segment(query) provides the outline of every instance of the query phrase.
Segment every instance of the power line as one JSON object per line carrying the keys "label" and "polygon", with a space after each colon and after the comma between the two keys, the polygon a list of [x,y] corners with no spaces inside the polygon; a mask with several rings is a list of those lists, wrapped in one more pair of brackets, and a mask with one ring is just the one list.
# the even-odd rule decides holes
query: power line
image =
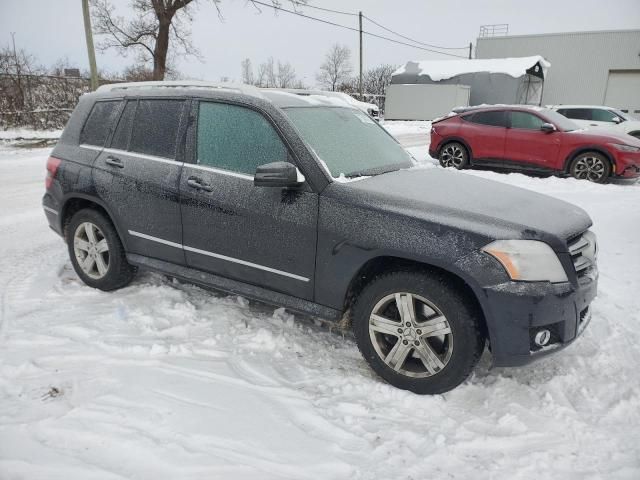
{"label": "power line", "polygon": [[291,3],[303,7],[310,8],[322,11],[338,14],[349,16],[353,16],[357,17],[358,15],[357,13],[347,12],[330,9],[316,6],[305,3],[295,0],[291,0]]}
{"label": "power line", "polygon": [[[362,16],[375,25],[388,32],[417,44],[438,49],[447,50],[467,50],[468,46],[460,47],[446,47],[422,42],[406,36],[388,28],[371,18],[363,14]],[[304,8],[309,8],[342,15],[358,17],[357,13],[336,10],[320,7],[295,0],[291,0],[292,3]]]}
{"label": "power line", "polygon": [[435,45],[424,43],[403,35],[392,30],[386,27],[375,21],[369,17],[363,14],[363,17],[372,23],[385,30],[393,34],[410,41],[415,43],[429,47],[447,50],[464,50],[468,49],[468,46],[462,47],[447,47]]}
{"label": "power line", "polygon": [[[251,0],[252,3],[276,10],[281,11],[319,22],[356,32],[360,31],[359,29],[347,26],[301,13],[294,10],[285,9],[285,8],[262,2],[258,0]],[[380,35],[365,31],[362,31],[363,34],[376,38],[402,45],[411,47],[425,51],[458,58],[467,58],[466,56],[462,56],[450,53],[443,52],[411,44]]]}

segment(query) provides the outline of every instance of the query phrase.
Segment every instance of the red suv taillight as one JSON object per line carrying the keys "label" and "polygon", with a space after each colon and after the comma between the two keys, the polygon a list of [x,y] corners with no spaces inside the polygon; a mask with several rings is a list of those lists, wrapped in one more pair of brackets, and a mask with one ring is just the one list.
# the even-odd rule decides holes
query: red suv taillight
{"label": "red suv taillight", "polygon": [[46,165],[47,175],[45,181],[45,185],[46,189],[50,188],[55,177],[58,169],[61,163],[60,159],[53,157],[49,157]]}

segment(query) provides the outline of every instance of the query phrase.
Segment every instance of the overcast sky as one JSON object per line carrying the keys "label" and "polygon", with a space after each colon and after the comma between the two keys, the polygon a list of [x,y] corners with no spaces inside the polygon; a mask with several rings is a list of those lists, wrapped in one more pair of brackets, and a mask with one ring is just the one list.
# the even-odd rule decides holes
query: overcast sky
{"label": "overcast sky", "polygon": [[[425,43],[461,48],[476,40],[480,25],[508,23],[510,35],[589,30],[640,29],[640,0],[366,0],[310,0],[312,5],[355,13],[359,10],[376,21],[391,29]],[[190,77],[218,81],[222,77],[240,79],[240,63],[243,58],[251,58],[254,67],[269,57],[291,62],[300,78],[313,86],[316,71],[330,45],[339,41],[352,49],[354,72],[357,65],[358,33],[308,20],[282,12],[277,14],[264,7],[261,14],[245,0],[222,0],[220,5],[224,18],[221,22],[210,0],[199,0],[192,27],[194,43],[201,51],[204,60],[180,59],[177,66],[182,74]],[[11,41],[10,32],[15,32],[16,45],[35,55],[41,64],[50,65],[63,56],[83,70],[88,66],[85,44],[80,0],[0,0],[0,45],[8,45]],[[365,36],[364,53],[365,67],[386,63],[401,64],[409,60],[447,57]],[[113,53],[98,53],[98,68],[114,71],[134,62],[134,57],[123,58]],[[309,8],[302,8],[303,13],[357,28],[357,17],[330,14]],[[129,0],[113,0],[117,14],[127,16]],[[392,35],[365,21],[364,30],[388,36]],[[283,6],[289,8],[287,1],[282,0]],[[464,50],[451,52],[465,54]]]}

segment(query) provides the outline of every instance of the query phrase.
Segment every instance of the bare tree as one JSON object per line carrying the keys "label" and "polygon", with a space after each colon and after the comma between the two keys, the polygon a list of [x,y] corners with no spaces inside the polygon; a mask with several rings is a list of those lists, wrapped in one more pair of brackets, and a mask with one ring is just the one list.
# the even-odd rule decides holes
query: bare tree
{"label": "bare tree", "polygon": [[243,83],[250,85],[254,84],[254,80],[253,69],[251,61],[248,57],[241,62],[241,67],[242,79]]}
{"label": "bare tree", "polygon": [[243,82],[249,84],[264,88],[304,88],[303,82],[297,78],[294,67],[288,62],[276,61],[273,57],[269,57],[267,61],[260,64],[256,75],[254,76],[251,60],[247,58],[241,62],[241,70]]}
{"label": "bare tree", "polygon": [[267,78],[268,77],[267,72],[267,68],[268,68],[267,64],[263,63],[259,65],[258,70],[257,76],[255,80],[254,85],[262,87],[266,86]]}
{"label": "bare tree", "polygon": [[135,64],[129,66],[125,68],[122,74],[123,80],[134,82],[139,81],[149,81],[154,79],[154,72],[144,64]]}
{"label": "bare tree", "polygon": [[[92,0],[92,14],[95,33],[103,36],[103,41],[98,44],[98,48],[102,50],[113,48],[125,56],[130,52],[135,52],[143,62],[153,62],[153,80],[163,80],[167,71],[168,56],[171,52],[174,57],[181,54],[200,58],[200,53],[192,43],[189,25],[193,20],[193,8],[200,0],[129,0],[130,7],[133,12],[133,19],[127,20],[120,16],[116,16],[114,7],[109,0]],[[221,18],[220,4],[223,0],[211,0]],[[306,3],[307,0],[289,0],[294,6]],[[274,6],[280,6],[280,0],[271,0]],[[170,53],[170,45],[174,45]],[[258,10],[258,5],[253,4]]]}
{"label": "bare tree", "polygon": [[11,99],[11,107],[15,110],[20,110],[24,108],[29,101],[25,82],[28,82],[28,75],[43,73],[43,68],[36,66],[36,59],[31,55],[22,49],[18,50],[9,47],[0,48],[0,75],[8,81],[6,91],[1,92],[0,98],[6,100]]}
{"label": "bare tree", "polygon": [[275,69],[275,62],[273,57],[269,57],[266,63],[267,83],[266,87],[273,88],[277,86],[277,75]]}
{"label": "bare tree", "polygon": [[279,88],[293,88],[296,81],[296,75],[295,70],[292,65],[288,62],[282,63],[278,60],[277,80],[277,84]]}
{"label": "bare tree", "polygon": [[387,87],[391,82],[392,73],[399,67],[387,64],[384,64],[374,68],[366,70],[363,76],[364,88],[364,92],[375,95],[384,95]]}
{"label": "bare tree", "polygon": [[348,79],[352,71],[351,60],[351,50],[345,45],[334,44],[329,52],[326,54],[325,59],[320,68],[320,72],[316,76],[317,81],[325,88],[335,91],[340,84]]}

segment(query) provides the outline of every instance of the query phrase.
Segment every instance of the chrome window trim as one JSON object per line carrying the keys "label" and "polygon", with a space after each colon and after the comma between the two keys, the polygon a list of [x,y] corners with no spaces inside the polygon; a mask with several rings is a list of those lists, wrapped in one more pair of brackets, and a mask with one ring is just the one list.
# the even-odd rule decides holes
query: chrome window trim
{"label": "chrome window trim", "polygon": [[130,156],[143,159],[150,160],[162,163],[166,163],[174,165],[183,165],[185,162],[181,162],[167,158],[135,152],[118,149],[109,148],[105,147],[99,147],[85,144],[81,144],[80,147],[83,148],[110,153]]}
{"label": "chrome window trim", "polygon": [[253,181],[254,177],[248,174],[241,173],[223,169],[201,164],[185,164],[185,166],[191,168],[199,170],[210,171],[224,175],[245,179]]}
{"label": "chrome window trim", "polygon": [[264,271],[287,277],[304,282],[309,282],[309,278],[273,268],[247,261],[208,251],[195,248],[142,233],[130,230],[127,231],[130,235],[159,243],[195,253],[208,256],[230,262],[239,264]]}

